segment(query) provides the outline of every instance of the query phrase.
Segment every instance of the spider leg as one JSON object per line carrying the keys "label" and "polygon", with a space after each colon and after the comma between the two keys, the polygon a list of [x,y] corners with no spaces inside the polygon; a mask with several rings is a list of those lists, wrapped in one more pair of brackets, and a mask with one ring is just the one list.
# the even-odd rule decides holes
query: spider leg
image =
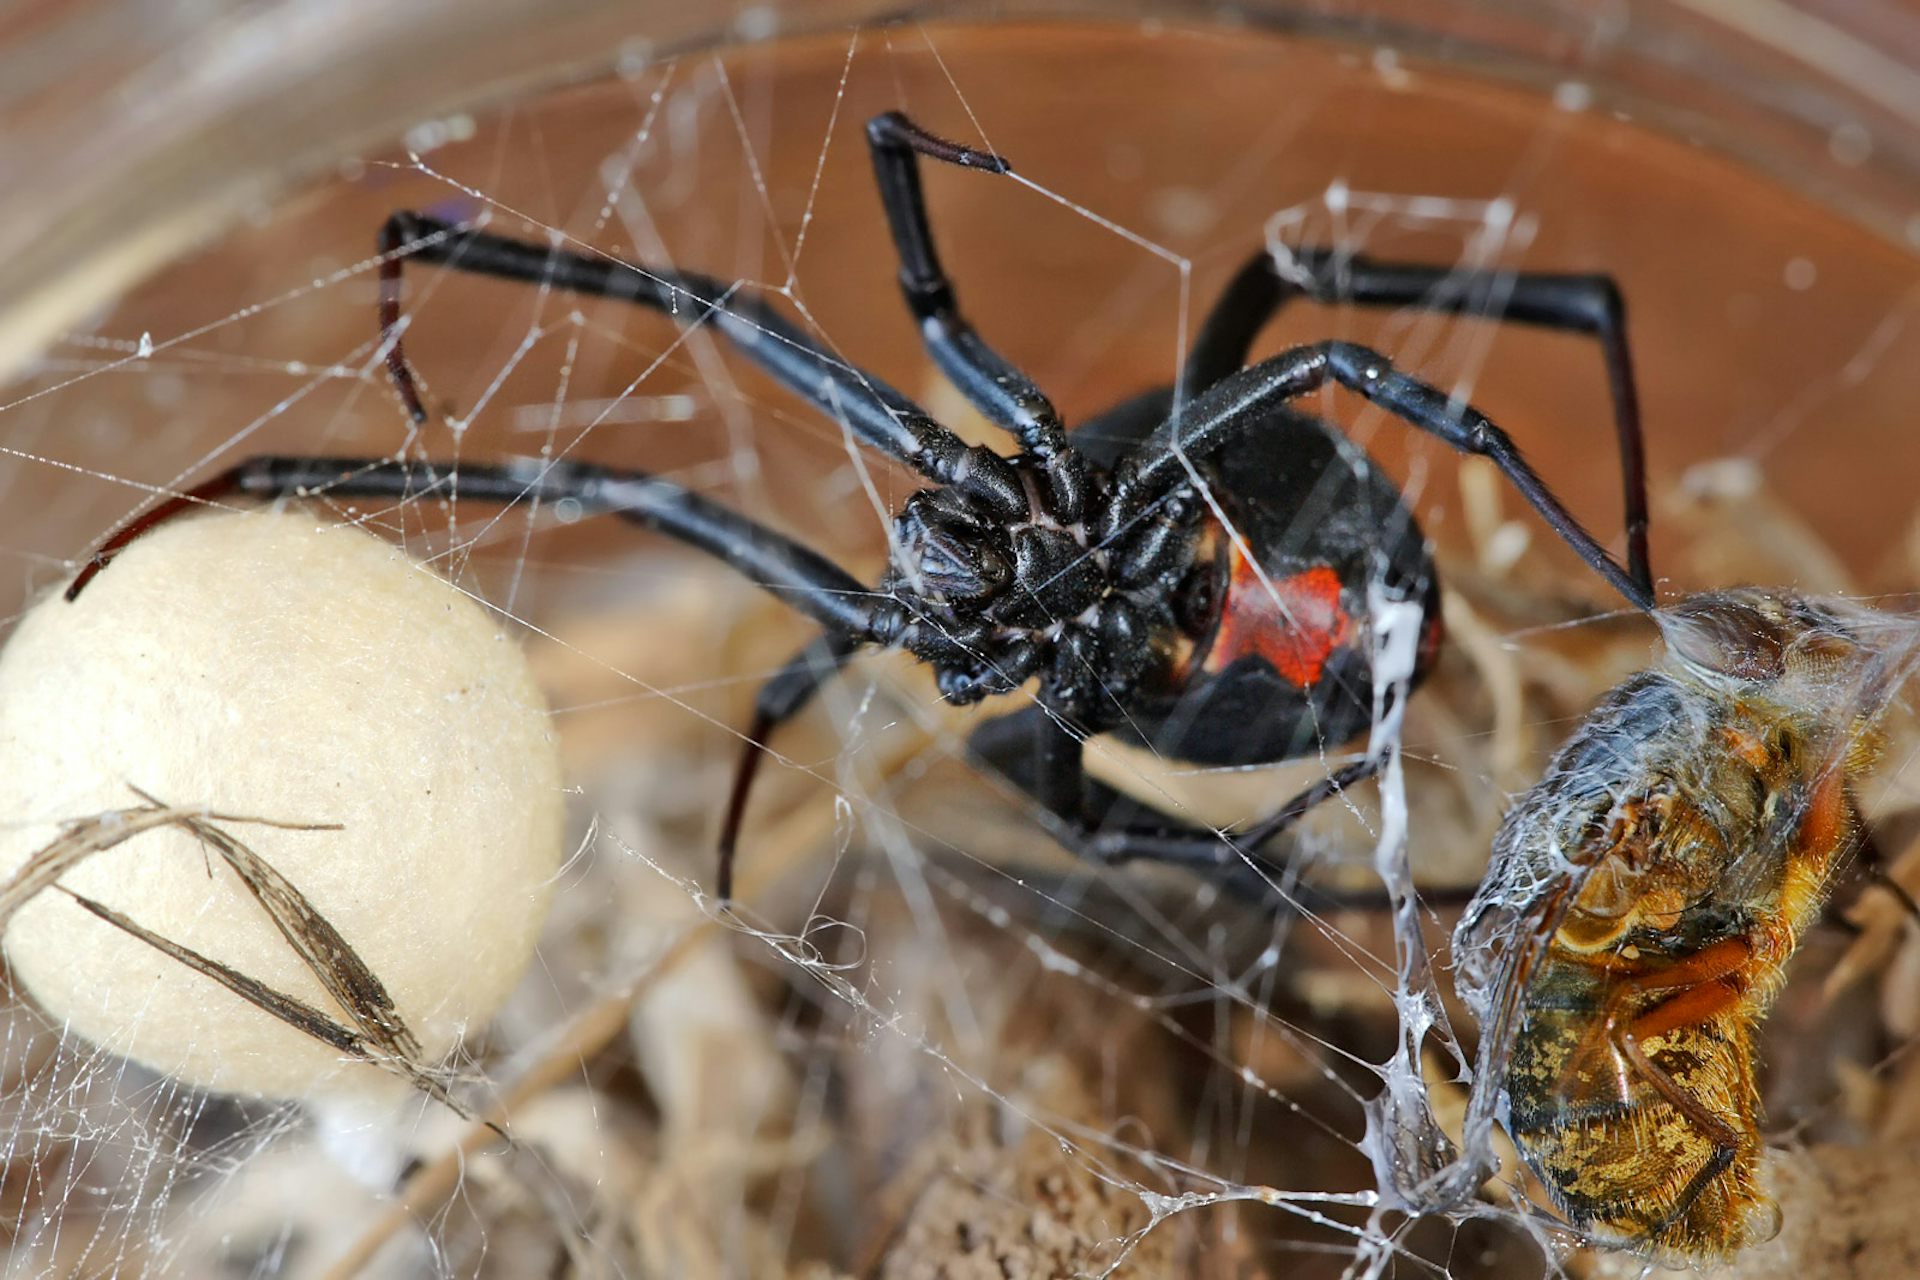
{"label": "spider leg", "polygon": [[833,633],[863,641],[874,638],[884,603],[866,586],[812,550],[744,516],[672,482],[644,472],[533,459],[490,465],[462,463],[459,467],[409,467],[394,460],[263,456],[248,460],[180,496],[157,505],[115,532],[95,553],[65,594],[70,602],[129,542],[184,509],[234,494],[267,498],[290,496],[416,498],[437,488],[476,501],[508,504],[535,498],[549,502],[571,498],[593,513],[614,514],[682,541],[719,559]]}
{"label": "spider leg", "polygon": [[829,632],[810,643],[763,683],[756,697],[754,714],[736,767],[717,845],[718,855],[717,895],[723,901],[730,900],[737,846],[749,796],[760,764],[768,752],[767,743],[773,731],[803,710],[822,685],[838,673],[863,641],[843,633]]}
{"label": "spider leg", "polygon": [[813,551],[683,487],[641,471],[618,471],[588,464],[526,460],[498,465],[463,464],[458,468],[410,468],[390,459],[341,459],[263,456],[248,460],[194,488],[158,504],[120,528],[102,544],[65,593],[70,602],[131,542],[177,514],[236,495],[267,498],[291,496],[415,498],[438,489],[484,503],[570,499],[595,512],[615,515],[673,537],[727,562],[754,582],[829,629],[762,686],[729,799],[720,840],[719,897],[730,898],[735,845],[754,776],[770,732],[796,714],[862,644],[885,637],[878,598],[867,587]]}
{"label": "spider leg", "polygon": [[1289,303],[1304,296],[1318,302],[1415,309],[1443,314],[1468,315],[1593,336],[1600,344],[1610,388],[1622,475],[1628,571],[1649,596],[1653,589],[1647,547],[1648,505],[1639,400],[1626,333],[1624,298],[1611,276],[1482,270],[1384,262],[1324,249],[1302,249],[1284,267],[1271,252],[1261,251],[1236,274],[1203,324],[1184,371],[1184,385],[1196,394],[1244,366],[1256,334]]}
{"label": "spider leg", "polygon": [[1637,608],[1647,612],[1654,606],[1653,592],[1611,558],[1556,497],[1503,430],[1470,405],[1463,404],[1434,387],[1397,370],[1382,354],[1357,344],[1335,341],[1295,347],[1234,374],[1194,399],[1183,414],[1166,422],[1117,466],[1100,540],[1116,538],[1156,499],[1189,482],[1184,460],[1208,458],[1269,419],[1275,408],[1334,382],[1460,451],[1490,458],[1563,540]]}
{"label": "spider leg", "polygon": [[400,276],[408,259],[440,264],[457,270],[633,303],[669,315],[687,329],[708,325],[779,384],[849,428],[859,440],[937,482],[954,485],[984,499],[995,512],[1010,516],[1026,512],[1025,494],[1010,463],[992,450],[967,445],[901,392],[829,354],[798,327],[760,299],[742,295],[741,287],[698,273],[639,266],[616,259],[508,237],[408,212],[397,212],[382,227],[379,314],[389,372],[413,420],[424,423],[427,415],[401,344]]}
{"label": "spider leg", "polygon": [[[1097,865],[1116,865],[1131,861],[1153,861],[1199,872],[1224,883],[1229,892],[1250,902],[1270,899],[1278,882],[1290,907],[1324,910],[1347,906],[1386,907],[1389,901],[1380,893],[1349,895],[1294,884],[1280,870],[1281,861],[1264,851],[1314,807],[1376,773],[1381,763],[1367,758],[1341,766],[1244,831],[1224,833],[1186,821],[1124,795],[1084,774],[1083,740],[1047,710],[1036,706],[987,722],[974,732],[968,746],[975,759],[1035,801],[1052,818],[1056,839],[1073,854]],[[1463,897],[1473,889],[1465,885],[1457,895],[1447,889],[1440,894]]]}
{"label": "spider leg", "polygon": [[1025,451],[1040,461],[1048,481],[1051,513],[1066,523],[1080,520],[1086,500],[1086,470],[1083,460],[1070,445],[1061,419],[1052,402],[1031,379],[990,346],[960,312],[953,285],[938,257],[923,196],[917,157],[922,155],[951,165],[996,174],[1012,172],[1002,157],[934,137],[899,112],[887,112],[870,120],[866,130],[876,181],[898,258],[900,287],[929,354],[948,379],[984,416],[1013,435]]}

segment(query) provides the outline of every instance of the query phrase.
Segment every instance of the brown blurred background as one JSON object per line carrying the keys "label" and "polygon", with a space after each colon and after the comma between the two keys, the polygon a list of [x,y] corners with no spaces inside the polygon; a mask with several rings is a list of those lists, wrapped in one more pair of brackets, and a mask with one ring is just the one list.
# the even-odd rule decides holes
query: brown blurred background
{"label": "brown blurred background", "polygon": [[[935,131],[1006,154],[1031,185],[933,168],[926,174],[941,249],[972,319],[1076,420],[1169,379],[1184,341],[1227,277],[1263,243],[1276,212],[1302,210],[1305,239],[1422,261],[1456,263],[1480,235],[1487,264],[1514,270],[1610,271],[1630,304],[1655,493],[1655,564],[1676,592],[1761,572],[1799,574],[1814,589],[1902,589],[1916,580],[1912,406],[1920,398],[1920,262],[1887,231],[1842,213],[1834,172],[1806,170],[1803,183],[1730,159],[1717,145],[1741,122],[1714,118],[1707,76],[1696,130],[1620,117],[1625,99],[1586,74],[1605,52],[1568,45],[1531,86],[1362,41],[1179,24],[886,26],[665,58],[656,48],[624,58],[621,76],[515,99],[493,114],[447,113],[411,129],[417,164],[396,148],[371,149],[274,200],[64,335],[0,397],[0,616],[64,577],[103,535],[156,496],[257,452],[404,453],[419,460],[489,459],[545,451],[672,474],[790,531],[869,578],[881,567],[887,513],[915,483],[874,458],[857,463],[834,423],[797,406],[707,336],[610,304],[421,268],[408,270],[409,352],[429,391],[433,420],[415,429],[373,363],[375,232],[400,207],[784,288],[791,304],[844,357],[919,397],[960,431],[994,438],[933,375],[893,287],[893,268],[860,127],[877,110],[904,108]],[[633,749],[663,776],[685,756],[707,769],[683,795],[686,849],[702,850],[751,682],[808,630],[721,574],[637,552],[649,540],[609,524],[434,501],[342,506],[345,515],[435,557],[482,596],[535,629],[562,627],[566,648],[612,680],[575,687],[543,668],[576,765]],[[1565,498],[1606,540],[1618,535],[1618,479],[1599,355],[1589,342],[1472,322],[1301,306],[1265,335],[1261,350],[1336,335],[1376,344],[1430,381],[1461,388],[1513,434]],[[1345,397],[1321,404],[1406,483],[1426,525],[1456,563],[1484,553],[1487,529],[1471,529],[1455,457]],[[1348,1098],[1260,1019],[1219,1056],[1305,1094],[1332,1119],[1303,1158],[1338,1169],[1285,1185],[1365,1187]],[[1330,1042],[1377,1059],[1392,1016],[1373,974],[1344,950],[1286,995]],[[1610,606],[1605,590],[1505,493],[1554,594]],[[1454,218],[1331,215],[1329,189],[1447,201]],[[1099,1040],[1119,999],[1066,985],[1093,1029],[1046,1021],[1039,1039],[1083,1052]],[[1458,667],[1463,711],[1447,731],[1485,752],[1487,720],[1477,670]],[[1272,1145],[1236,1132],[1197,1163],[1261,1175]],[[1490,821],[1509,775],[1472,761],[1451,779]],[[1878,136],[1835,126],[1826,163],[1865,174]],[[847,740],[801,737],[818,800]],[[1702,514],[1712,497],[1741,512],[1756,484],[1777,502],[1754,524]],[[991,929],[971,979],[996,976],[1017,930]],[[1526,773],[1567,720],[1529,712]],[[626,696],[646,706],[594,735],[597,700]],[[922,921],[900,922],[873,954],[911,957]],[[950,739],[924,754],[933,778],[964,776]],[[1485,238],[1489,202],[1503,201],[1514,230]],[[877,1050],[849,1034],[856,1077]],[[915,1090],[940,1074],[927,1058],[912,1058]],[[948,808],[977,809],[976,792],[955,788]],[[1212,1116],[1182,1094],[1181,1118]]]}
{"label": "brown blurred background", "polygon": [[[458,442],[441,420],[416,437],[367,359],[374,338],[372,232],[395,207],[493,217],[496,229],[539,236],[549,227],[601,250],[780,286],[795,248],[793,296],[837,351],[950,413],[892,291],[889,254],[858,128],[873,111],[903,106],[936,130],[997,148],[1054,198],[975,174],[933,171],[927,186],[943,250],[974,319],[1076,419],[1171,375],[1180,351],[1184,259],[1189,328],[1279,209],[1307,206],[1306,236],[1431,262],[1459,260],[1476,225],[1349,217],[1343,229],[1313,207],[1333,182],[1359,192],[1507,201],[1524,234],[1493,240],[1492,266],[1614,273],[1629,297],[1655,487],[1665,489],[1703,458],[1744,457],[1867,581],[1908,534],[1917,448],[1908,414],[1920,388],[1914,258],[1816,205],[1698,147],[1615,118],[1568,89],[1560,102],[1333,44],[1185,28],[925,29],[909,26],[697,55],[415,135],[415,143],[467,134],[424,155],[425,173],[390,154],[350,165],[151,280],[12,388],[5,411],[8,595],[51,579],[146,496],[259,450],[482,457],[558,448],[599,461],[650,466],[717,490],[871,569],[880,520],[859,492],[839,433],[697,337],[654,364],[675,337],[668,322],[623,308],[417,269],[409,274],[412,354],[443,415],[472,423]],[[1619,527],[1607,405],[1597,354],[1581,340],[1466,323],[1303,306],[1271,330],[1266,347],[1332,334],[1378,343],[1432,381],[1465,389],[1529,450],[1542,470],[1604,538]],[[1411,483],[1435,536],[1457,537],[1451,456],[1334,397],[1325,406]],[[510,515],[480,555],[518,559],[524,532]],[[1071,201],[1161,247],[1163,257],[1079,214]],[[540,559],[576,561],[575,539],[540,539]],[[886,503],[906,492],[904,479],[873,462]],[[118,364],[145,332],[159,347],[150,360]]]}

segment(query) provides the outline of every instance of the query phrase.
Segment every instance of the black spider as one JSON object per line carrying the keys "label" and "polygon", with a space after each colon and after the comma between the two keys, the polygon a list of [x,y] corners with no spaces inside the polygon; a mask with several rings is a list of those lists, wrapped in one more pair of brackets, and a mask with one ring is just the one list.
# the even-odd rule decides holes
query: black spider
{"label": "black spider", "polygon": [[[1372,718],[1370,589],[1419,606],[1425,620],[1415,679],[1429,668],[1441,633],[1431,553],[1399,494],[1365,453],[1330,426],[1287,406],[1331,381],[1462,451],[1491,457],[1561,537],[1638,606],[1651,606],[1641,437],[1619,293],[1608,276],[1499,273],[1382,263],[1321,251],[1250,260],[1204,320],[1179,385],[1129,399],[1069,434],[1044,392],[988,345],[963,316],[932,243],[915,156],[1003,175],[1011,170],[1001,157],[935,138],[896,112],[871,120],[866,130],[907,303],[932,358],[970,402],[1020,444],[1013,457],[965,444],[895,388],[836,359],[782,315],[715,278],[533,244],[402,211],[383,227],[380,317],[390,373],[415,421],[427,418],[400,343],[399,275],[408,259],[634,303],[719,332],[750,361],[873,447],[934,482],[908,499],[896,519],[893,563],[871,588],[802,545],[667,479],[564,460],[422,468],[465,498],[503,502],[572,499],[590,511],[616,513],[717,556],[822,625],[824,632],[763,686],[723,824],[719,893],[730,896],[732,854],[762,744],[860,647],[902,647],[933,668],[944,697],[965,704],[1038,682],[1034,705],[987,724],[973,739],[974,754],[1041,804],[1062,844],[1103,863],[1142,857],[1209,868],[1234,865],[1318,802],[1374,771],[1371,758],[1345,765],[1264,820],[1229,837],[1124,800],[1082,774],[1083,739],[1114,731],[1179,760],[1232,766],[1283,760],[1360,734]],[[1298,346],[1246,367],[1254,336],[1290,300],[1299,298],[1477,314],[1595,335],[1608,365],[1625,486],[1627,568],[1616,564],[1555,498],[1500,429],[1469,405],[1398,371],[1378,352],[1341,340]],[[67,591],[70,600],[127,541],[186,506],[229,494],[411,497],[422,490],[416,472],[398,460],[258,457],[148,512],[109,539]]]}

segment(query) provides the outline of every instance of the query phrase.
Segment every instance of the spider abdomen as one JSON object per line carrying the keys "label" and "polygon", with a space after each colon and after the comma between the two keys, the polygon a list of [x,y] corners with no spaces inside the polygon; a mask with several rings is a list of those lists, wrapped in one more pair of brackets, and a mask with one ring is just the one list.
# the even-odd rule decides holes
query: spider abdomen
{"label": "spider abdomen", "polygon": [[1134,735],[1165,755],[1204,764],[1249,764],[1276,761],[1348,742],[1367,730],[1373,718],[1373,601],[1381,597],[1414,602],[1425,615],[1414,680],[1423,677],[1438,650],[1440,634],[1437,580],[1423,534],[1395,487],[1368,455],[1330,424],[1307,415],[1283,413],[1216,460],[1206,474],[1212,487],[1187,560],[1195,569],[1172,602],[1192,640],[1168,671],[1168,681]]}

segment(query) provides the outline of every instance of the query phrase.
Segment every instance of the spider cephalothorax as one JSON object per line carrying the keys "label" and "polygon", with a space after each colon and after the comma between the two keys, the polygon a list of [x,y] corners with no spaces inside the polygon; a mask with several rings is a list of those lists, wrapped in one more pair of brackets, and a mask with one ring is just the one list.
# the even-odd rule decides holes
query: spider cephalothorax
{"label": "spider cephalothorax", "polygon": [[1170,502],[1140,536],[1124,536],[1100,546],[1087,527],[1106,510],[1107,476],[1095,470],[1079,518],[1064,521],[1038,484],[1027,485],[1028,506],[1013,520],[983,511],[953,490],[925,490],[908,499],[897,522],[895,563],[881,589],[894,600],[876,619],[877,642],[904,647],[933,666],[943,697],[964,704],[1009,691],[1038,676],[1042,701],[1064,713],[1104,720],[1101,703],[1127,704],[1144,676],[1168,677],[1182,627],[1179,589],[1191,589],[1185,582],[1169,583],[1192,570],[1199,535],[1193,502]]}
{"label": "spider cephalothorax", "polygon": [[1103,678],[1089,668],[1105,668],[1118,646],[1132,647],[1146,624],[1135,604],[1116,592],[1107,552],[1091,547],[1084,518],[1064,522],[1036,484],[1027,485],[1022,509],[1011,515],[987,510],[954,489],[924,490],[909,498],[896,522],[894,564],[881,589],[895,601],[876,618],[876,641],[906,648],[933,666],[944,697],[963,704],[1013,689],[1038,674],[1063,697]]}
{"label": "spider cephalothorax", "polygon": [[[1018,443],[1012,456],[964,442],[894,387],[839,359],[767,302],[715,277],[522,240],[401,211],[382,228],[380,317],[387,367],[413,419],[428,417],[401,346],[400,267],[411,260],[634,303],[719,334],[766,375],[926,481],[895,517],[889,570],[870,588],[805,546],[661,476],[562,459],[453,466],[382,459],[257,458],[147,512],[108,540],[69,590],[74,595],[120,545],[183,506],[231,493],[411,496],[441,485],[479,501],[571,500],[586,510],[616,513],[719,557],[820,623],[824,633],[763,686],[720,839],[729,856],[765,740],[862,646],[900,647],[930,665],[945,699],[964,704],[1035,685],[1034,705],[986,724],[971,741],[977,761],[1034,798],[1057,837],[1088,857],[1223,866],[1267,840],[1319,800],[1371,773],[1377,760],[1355,759],[1260,823],[1231,836],[1134,804],[1083,775],[1080,750],[1087,735],[1116,731],[1175,759],[1230,765],[1276,761],[1352,739],[1373,716],[1373,612],[1380,601],[1412,602],[1422,617],[1414,680],[1430,665],[1439,636],[1438,591],[1428,548],[1396,489],[1360,447],[1294,403],[1336,385],[1456,449],[1490,458],[1576,551],[1638,605],[1651,605],[1639,426],[1618,294],[1607,277],[1505,273],[1380,263],[1324,250],[1253,257],[1205,319],[1174,387],[1143,392],[1068,432],[1044,391],[988,344],[963,316],[935,249],[921,191],[918,157],[1004,175],[1004,159],[929,135],[896,112],[871,120],[866,132],[907,305],[929,355],[974,407]],[[1493,315],[1598,337],[1608,363],[1626,491],[1627,567],[1615,563],[1554,497],[1501,430],[1479,413],[1352,342],[1315,342],[1248,364],[1259,330],[1290,301],[1301,298]]]}

